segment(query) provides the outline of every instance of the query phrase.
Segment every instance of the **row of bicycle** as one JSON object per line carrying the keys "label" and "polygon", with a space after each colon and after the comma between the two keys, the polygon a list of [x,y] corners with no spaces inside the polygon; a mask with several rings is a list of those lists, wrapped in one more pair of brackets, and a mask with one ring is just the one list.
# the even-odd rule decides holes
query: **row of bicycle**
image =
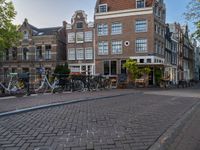
{"label": "row of bicycle", "polygon": [[76,91],[90,91],[102,89],[106,89],[111,88],[111,80],[105,76],[99,75],[76,75],[56,74],[51,75],[45,74],[39,75],[33,80],[29,78],[31,78],[29,74],[27,73],[19,73],[21,74],[15,73],[10,73],[7,82],[0,82],[0,87],[1,95],[7,95],[5,94],[16,95],[29,95],[33,93],[44,93],[49,92],[53,93],[67,91],[71,91],[69,92]]}

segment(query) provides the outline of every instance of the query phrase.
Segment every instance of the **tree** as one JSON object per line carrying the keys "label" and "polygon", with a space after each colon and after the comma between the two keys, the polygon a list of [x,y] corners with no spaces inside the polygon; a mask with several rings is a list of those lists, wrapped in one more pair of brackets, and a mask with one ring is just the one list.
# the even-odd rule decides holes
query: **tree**
{"label": "tree", "polygon": [[127,62],[122,66],[126,68],[131,75],[131,78],[134,80],[139,78],[143,75],[146,74],[147,76],[150,72],[152,70],[148,67],[139,67],[137,63],[137,62],[132,59],[129,59],[125,61]]}
{"label": "tree", "polygon": [[195,38],[200,39],[200,0],[191,0],[187,6],[187,11],[184,13],[186,20],[192,21],[195,25],[197,29],[193,34],[193,37],[197,37]]}
{"label": "tree", "polygon": [[12,46],[16,46],[19,42],[19,40],[22,36],[22,35],[19,31],[18,33],[19,26],[12,24],[12,22],[16,15],[16,11],[15,10],[12,2],[6,2],[6,0],[0,0],[0,55],[2,55],[3,51],[12,47]]}
{"label": "tree", "polygon": [[60,75],[65,77],[69,75],[70,73],[70,69],[68,68],[68,64],[64,64],[66,65],[57,65],[54,71],[55,74],[60,74]]}

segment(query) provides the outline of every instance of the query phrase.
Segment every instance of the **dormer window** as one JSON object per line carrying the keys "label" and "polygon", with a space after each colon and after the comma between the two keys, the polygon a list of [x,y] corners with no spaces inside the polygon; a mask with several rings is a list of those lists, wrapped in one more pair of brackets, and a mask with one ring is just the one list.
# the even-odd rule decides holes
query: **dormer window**
{"label": "dormer window", "polygon": [[107,4],[103,4],[99,5],[99,11],[100,13],[107,12]]}
{"label": "dormer window", "polygon": [[136,7],[139,8],[145,8],[145,0],[136,0]]}
{"label": "dormer window", "polygon": [[29,38],[29,34],[28,31],[24,31],[24,39],[28,39]]}
{"label": "dormer window", "polygon": [[83,29],[83,22],[80,22],[76,23],[76,28],[79,29]]}

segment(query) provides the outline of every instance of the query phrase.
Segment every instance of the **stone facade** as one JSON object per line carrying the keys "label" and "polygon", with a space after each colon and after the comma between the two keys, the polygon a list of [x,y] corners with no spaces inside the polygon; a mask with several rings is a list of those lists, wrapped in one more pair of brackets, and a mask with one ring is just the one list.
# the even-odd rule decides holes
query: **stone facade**
{"label": "stone facade", "polygon": [[68,64],[72,74],[75,73],[90,74],[94,74],[95,72],[94,52],[94,24],[91,22],[87,23],[87,16],[84,11],[80,10],[76,11],[71,20],[71,24],[67,24],[67,47],[66,51]]}

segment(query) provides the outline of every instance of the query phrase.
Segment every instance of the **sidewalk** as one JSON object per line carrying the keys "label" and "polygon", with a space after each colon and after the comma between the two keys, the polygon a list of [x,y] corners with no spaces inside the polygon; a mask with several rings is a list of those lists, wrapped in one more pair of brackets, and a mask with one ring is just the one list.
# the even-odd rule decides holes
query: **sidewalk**
{"label": "sidewalk", "polygon": [[182,129],[176,138],[175,138],[173,143],[168,147],[168,150],[200,150],[200,117],[200,106],[199,106],[188,121]]}
{"label": "sidewalk", "polygon": [[84,100],[93,98],[97,98],[111,96],[116,96],[122,94],[128,94],[135,93],[136,91],[132,89],[124,89],[126,90],[118,89],[112,89],[108,90],[99,91],[87,92],[81,92],[63,93],[59,93],[53,94],[49,93],[42,95],[33,95],[26,97],[8,97],[0,98],[0,113],[22,109],[38,106],[44,105],[57,103],[64,102],[68,102],[76,100]]}

